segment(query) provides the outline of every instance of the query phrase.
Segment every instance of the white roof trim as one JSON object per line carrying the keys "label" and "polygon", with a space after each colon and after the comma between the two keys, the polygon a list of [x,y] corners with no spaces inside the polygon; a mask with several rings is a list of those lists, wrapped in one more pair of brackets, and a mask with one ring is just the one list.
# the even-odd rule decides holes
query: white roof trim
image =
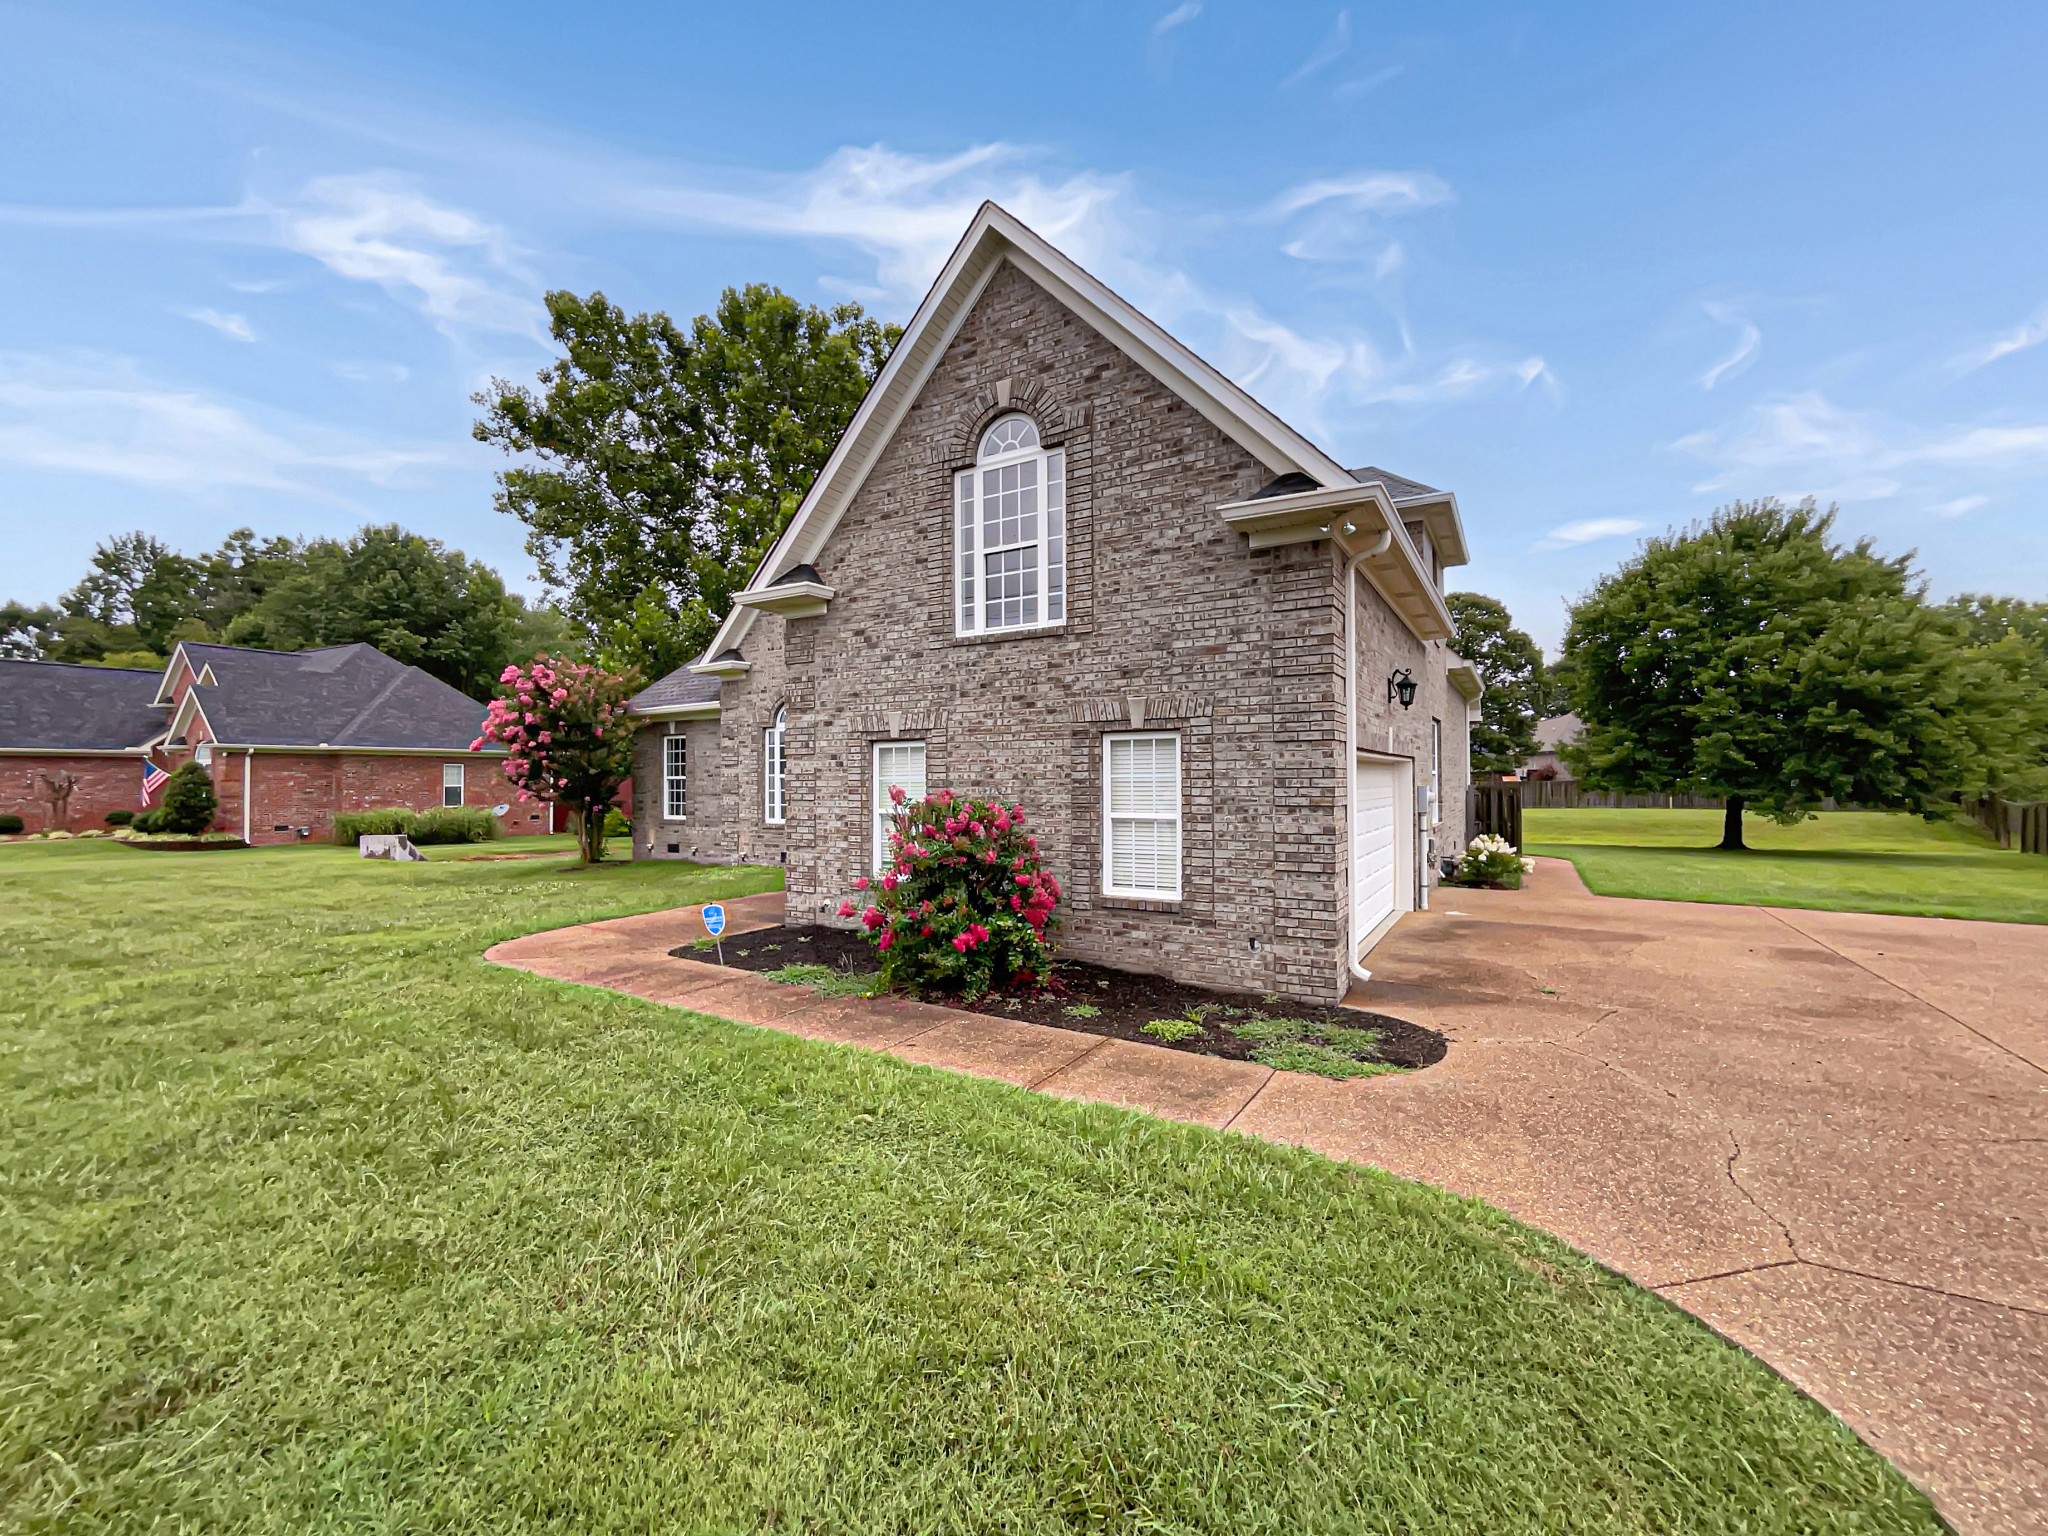
{"label": "white roof trim", "polygon": [[[745,588],[748,594],[772,585],[777,575],[799,563],[812,563],[1001,261],[1007,259],[1088,322],[1277,475],[1298,471],[1332,488],[1355,483],[1348,471],[1140,311],[997,204],[985,201],[935,281],[795,515]],[[754,619],[754,606],[740,596],[702,657],[703,661],[740,646]]]}
{"label": "white roof trim", "polygon": [[695,703],[632,710],[629,715],[634,721],[692,719],[714,719],[720,716],[723,707],[716,701],[702,701]]}

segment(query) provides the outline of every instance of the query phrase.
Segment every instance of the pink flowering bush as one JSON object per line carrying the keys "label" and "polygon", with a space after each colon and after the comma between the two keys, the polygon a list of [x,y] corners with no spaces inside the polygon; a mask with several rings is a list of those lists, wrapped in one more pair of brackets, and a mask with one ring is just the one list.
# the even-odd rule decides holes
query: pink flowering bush
{"label": "pink flowering bush", "polygon": [[499,676],[500,694],[490,702],[482,734],[470,746],[474,751],[496,742],[509,750],[504,767],[520,801],[540,801],[568,806],[577,813],[582,856],[587,863],[602,858],[607,807],[631,773],[632,733],[626,710],[639,681],[630,674],[616,674],[587,663],[553,659],[542,654],[526,667],[507,666]]}
{"label": "pink flowering bush", "polygon": [[1061,893],[1056,878],[1041,865],[1036,838],[1026,830],[1024,806],[958,798],[949,788],[912,803],[898,788],[882,873],[853,882],[858,896],[839,905],[840,917],[858,917],[879,954],[884,984],[920,992],[960,992],[972,997],[992,990],[1044,982],[1049,975],[1052,955],[1049,939]]}

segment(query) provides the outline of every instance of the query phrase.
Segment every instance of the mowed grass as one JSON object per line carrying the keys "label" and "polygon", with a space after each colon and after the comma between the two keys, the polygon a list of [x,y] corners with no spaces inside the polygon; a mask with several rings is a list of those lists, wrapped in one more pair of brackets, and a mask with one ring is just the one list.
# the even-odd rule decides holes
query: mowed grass
{"label": "mowed grass", "polygon": [[1592,891],[1612,896],[2048,923],[2048,858],[1999,849],[1989,835],[1965,820],[1928,823],[1917,815],[1831,811],[1787,828],[1755,816],[1745,817],[1746,853],[1722,853],[1717,848],[1723,816],[1714,810],[1531,809],[1524,812],[1525,852],[1569,859]]}
{"label": "mowed grass", "polygon": [[761,889],[774,874],[660,864],[368,863],[333,848],[162,858],[78,844],[0,849],[0,1529],[28,1531],[1353,1532],[1935,1532],[1925,1501],[1826,1412],[1670,1306],[1481,1205],[1290,1149],[1049,1098],[488,966],[482,949],[519,932]]}

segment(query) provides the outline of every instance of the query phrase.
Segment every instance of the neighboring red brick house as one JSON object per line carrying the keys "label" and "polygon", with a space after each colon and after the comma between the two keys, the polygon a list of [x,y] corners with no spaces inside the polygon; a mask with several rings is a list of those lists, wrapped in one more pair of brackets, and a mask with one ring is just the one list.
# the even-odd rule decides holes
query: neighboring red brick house
{"label": "neighboring red brick house", "polygon": [[107,810],[139,808],[144,744],[162,732],[166,716],[154,702],[162,678],[159,672],[0,659],[0,812],[21,815],[28,830],[41,830],[55,823],[48,788],[68,774],[73,786],[63,821],[71,828],[102,826]]}
{"label": "neighboring red brick house", "polygon": [[[0,761],[8,778],[0,809],[20,809],[32,827],[49,824],[49,805],[22,791],[75,762],[91,763],[92,775],[68,768],[79,782],[66,819],[74,829],[97,825],[114,806],[139,807],[143,759],[169,769],[195,757],[210,768],[219,802],[216,825],[259,845],[326,838],[336,811],[392,806],[422,809],[440,805],[496,806],[513,800],[498,750],[472,751],[483,708],[460,691],[363,643],[290,653],[185,642],[160,675],[24,661],[0,663]],[[507,831],[541,831],[543,807],[516,804],[500,821]]]}

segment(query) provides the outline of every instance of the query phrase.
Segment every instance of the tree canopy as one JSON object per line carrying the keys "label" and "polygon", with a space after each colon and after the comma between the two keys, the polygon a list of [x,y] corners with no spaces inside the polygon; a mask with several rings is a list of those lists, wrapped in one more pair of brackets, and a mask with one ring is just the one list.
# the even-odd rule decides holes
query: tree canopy
{"label": "tree canopy", "polygon": [[141,531],[109,539],[96,550],[86,576],[53,607],[9,603],[0,610],[0,655],[109,665],[157,666],[182,639],[291,650],[365,641],[478,697],[487,695],[503,667],[544,650],[562,651],[574,637],[568,623],[550,607],[529,607],[487,566],[431,540],[388,525],[365,527],[347,539],[259,539],[248,529],[235,530],[214,552],[187,557]]}
{"label": "tree canopy", "polygon": [[1964,743],[1957,727],[1964,678],[1958,666],[1955,623],[1924,603],[1907,557],[1881,559],[1866,539],[1847,549],[1831,540],[1835,514],[1807,501],[1792,509],[1769,499],[1723,507],[1703,526],[1652,540],[1574,606],[1565,646],[1586,728],[1571,756],[1588,784],[1628,791],[1678,791],[1726,798],[1729,808],[1723,847],[1740,847],[1742,811],[1750,807],[1785,822],[1799,819],[1826,800],[1924,810],[1961,777]]}
{"label": "tree canopy", "polygon": [[725,290],[715,310],[683,328],[661,312],[629,316],[602,294],[548,293],[552,335],[564,354],[528,389],[497,378],[473,399],[484,410],[473,435],[523,459],[499,475],[498,507],[526,524],[528,547],[545,582],[565,593],[565,608],[610,663],[657,676],[699,654],[815,478],[900,333],[849,303],[821,310],[762,284]]}
{"label": "tree canopy", "polygon": [[1545,669],[1541,651],[1529,635],[1514,626],[1509,610],[1498,600],[1478,593],[1456,592],[1446,598],[1455,626],[1451,649],[1473,665],[1484,685],[1480,713],[1471,726],[1471,762],[1475,774],[1513,773],[1535,752],[1535,725],[1547,712]]}

